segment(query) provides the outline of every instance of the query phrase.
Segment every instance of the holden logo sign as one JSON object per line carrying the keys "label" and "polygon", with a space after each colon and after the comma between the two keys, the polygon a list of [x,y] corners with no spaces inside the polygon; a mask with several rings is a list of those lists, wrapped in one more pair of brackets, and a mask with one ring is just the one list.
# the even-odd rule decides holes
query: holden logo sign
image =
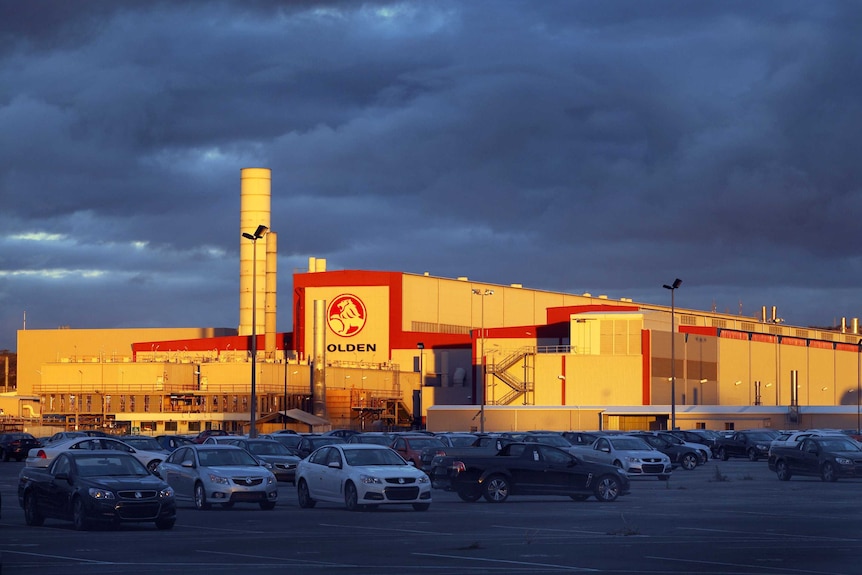
{"label": "holden logo sign", "polygon": [[341,294],[332,300],[328,307],[327,314],[327,322],[331,330],[342,337],[351,337],[359,333],[365,325],[366,319],[366,308],[364,303],[357,296],[350,294]]}

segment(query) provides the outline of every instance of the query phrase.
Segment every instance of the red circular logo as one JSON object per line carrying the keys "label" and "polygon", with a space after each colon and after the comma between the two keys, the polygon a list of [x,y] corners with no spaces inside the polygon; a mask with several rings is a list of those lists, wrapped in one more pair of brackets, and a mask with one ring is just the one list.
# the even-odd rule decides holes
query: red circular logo
{"label": "red circular logo", "polygon": [[351,337],[359,333],[364,327],[366,320],[366,308],[364,303],[357,296],[350,294],[341,294],[331,301],[328,307],[327,314],[327,322],[331,330],[342,337]]}

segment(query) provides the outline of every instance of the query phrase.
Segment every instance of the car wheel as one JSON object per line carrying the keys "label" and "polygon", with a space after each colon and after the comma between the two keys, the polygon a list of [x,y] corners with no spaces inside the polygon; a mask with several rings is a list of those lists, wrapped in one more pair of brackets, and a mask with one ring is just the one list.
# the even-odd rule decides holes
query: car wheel
{"label": "car wheel", "polygon": [[468,490],[466,489],[462,489],[457,492],[458,497],[463,501],[468,502],[474,502],[478,500],[482,495],[481,491],[477,489]]}
{"label": "car wheel", "polygon": [[305,480],[301,480],[300,479],[297,490],[299,507],[304,508],[313,508],[317,502],[311,498],[308,486]]}
{"label": "car wheel", "polygon": [[165,519],[155,520],[155,524],[158,530],[167,530],[172,529],[175,523],[175,519],[174,518],[170,519]]}
{"label": "car wheel", "polygon": [[415,511],[427,511],[430,507],[430,503],[413,503],[412,506]]}
{"label": "car wheel", "polygon": [[358,503],[358,495],[357,490],[355,486],[352,482],[348,482],[345,486],[344,492],[345,494],[345,502],[346,508],[350,511],[357,511],[360,509],[360,505]]}
{"label": "car wheel", "polygon": [[756,462],[758,459],[758,455],[757,451],[753,448],[748,449],[748,457],[750,461],[752,461]]}
{"label": "car wheel", "polygon": [[578,494],[573,494],[569,496],[571,497],[571,499],[575,501],[583,501],[587,500],[589,496],[588,495]]}
{"label": "car wheel", "polygon": [[621,490],[621,484],[618,478],[608,475],[600,478],[594,489],[594,494],[597,499],[602,502],[614,502],[618,497]]}
{"label": "car wheel", "polygon": [[73,501],[73,525],[75,530],[82,531],[89,529],[89,522],[87,518],[83,500],[79,497]]}
{"label": "car wheel", "polygon": [[784,481],[788,481],[792,475],[788,467],[787,463],[783,460],[779,460],[776,464],[776,473],[779,480]]}
{"label": "car wheel", "polygon": [[26,494],[24,502],[25,523],[30,526],[41,526],[44,522],[44,517],[39,513],[37,501],[35,495],[31,494]]}
{"label": "car wheel", "polygon": [[275,508],[276,504],[276,502],[266,500],[268,501],[262,501],[258,504],[262,510],[271,510]]}
{"label": "car wheel", "polygon": [[720,448],[719,451],[719,456],[722,461],[726,461],[730,458],[725,448]]}
{"label": "car wheel", "polygon": [[681,459],[681,464],[682,468],[689,471],[695,469],[699,463],[698,456],[694,453],[690,452],[683,455]]}
{"label": "car wheel", "polygon": [[485,481],[483,491],[483,495],[486,501],[494,503],[502,503],[508,498],[510,491],[510,485],[508,479],[502,475],[494,475]]}
{"label": "car wheel", "polygon": [[834,466],[831,462],[827,462],[822,465],[821,470],[821,479],[826,482],[833,482],[837,481],[838,477]]}
{"label": "car wheel", "polygon": [[161,461],[157,459],[149,462],[146,467],[147,467],[148,471],[153,474],[156,474],[156,469],[161,462]]}
{"label": "car wheel", "polygon": [[194,491],[194,501],[196,509],[201,510],[207,510],[212,506],[208,503],[204,486],[199,482],[195,484]]}

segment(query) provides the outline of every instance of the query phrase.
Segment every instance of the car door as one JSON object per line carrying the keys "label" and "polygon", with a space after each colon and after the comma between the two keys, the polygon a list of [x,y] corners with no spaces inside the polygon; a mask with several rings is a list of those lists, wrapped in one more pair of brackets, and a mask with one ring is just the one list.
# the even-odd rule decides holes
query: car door
{"label": "car door", "polygon": [[327,448],[325,464],[321,466],[321,485],[323,490],[332,501],[340,501],[343,497],[343,485],[345,477],[345,472],[344,467],[345,463],[340,450],[334,447]]}
{"label": "car door", "polygon": [[315,499],[328,499],[331,495],[327,495],[324,474],[331,447],[324,447],[311,454],[303,465],[303,477],[306,481],[311,497]]}
{"label": "car door", "polygon": [[[61,454],[51,467],[49,473],[56,478],[44,485],[44,490],[39,496],[46,516],[61,517],[68,517],[71,512],[71,501],[72,487],[71,483],[72,465],[69,458]],[[66,478],[56,476],[64,473]]]}
{"label": "car door", "polygon": [[546,493],[563,493],[568,494],[585,491],[589,480],[589,473],[585,471],[583,465],[579,465],[575,458],[561,450],[550,448],[546,446],[539,446],[540,455],[544,466],[544,482]]}
{"label": "car door", "polygon": [[[164,478],[174,489],[178,497],[185,499],[193,499],[193,492],[196,475],[197,458],[194,450],[189,447],[181,447],[173,452],[168,459],[168,463],[165,467],[168,476]],[[182,465],[187,461],[192,461],[192,467],[186,467]]]}
{"label": "car door", "polygon": [[800,448],[795,454],[797,457],[795,467],[801,473],[808,475],[819,475],[819,446],[816,442],[809,439],[804,439]]}

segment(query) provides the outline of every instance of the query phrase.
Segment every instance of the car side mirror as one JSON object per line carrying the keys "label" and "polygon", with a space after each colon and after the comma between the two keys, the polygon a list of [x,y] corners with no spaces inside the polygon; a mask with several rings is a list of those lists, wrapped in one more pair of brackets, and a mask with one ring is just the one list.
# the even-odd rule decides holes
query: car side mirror
{"label": "car side mirror", "polygon": [[335,469],[339,469],[342,467],[340,462],[336,462],[334,461],[328,463],[327,467]]}
{"label": "car side mirror", "polygon": [[183,467],[188,468],[194,468],[194,462],[191,460],[186,460],[181,463],[182,468]]}
{"label": "car side mirror", "polygon": [[70,475],[66,472],[60,472],[55,475],[55,479],[58,480],[64,480],[70,483],[71,483],[71,479]]}

